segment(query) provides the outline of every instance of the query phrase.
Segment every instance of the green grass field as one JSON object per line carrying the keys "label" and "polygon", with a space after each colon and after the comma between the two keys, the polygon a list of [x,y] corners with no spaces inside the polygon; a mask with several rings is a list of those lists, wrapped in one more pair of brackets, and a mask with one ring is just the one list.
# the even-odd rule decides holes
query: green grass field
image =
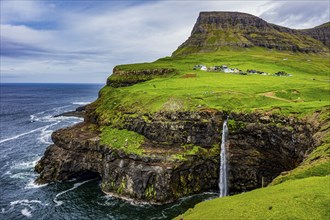
{"label": "green grass field", "polygon": [[[157,78],[131,86],[118,88],[106,87],[102,89],[103,98],[99,100],[97,111],[105,122],[110,120],[108,116],[112,117],[114,112],[119,111],[140,114],[162,111],[193,111],[203,108],[211,108],[219,110],[243,112],[264,111],[269,111],[279,114],[301,117],[313,112],[322,107],[329,105],[330,99],[330,88],[329,79],[330,58],[328,54],[320,55],[273,51],[260,48],[253,49],[223,50],[215,53],[193,54],[182,57],[168,57],[160,59],[152,63],[133,64],[117,66],[120,70],[137,70],[159,68],[173,68],[177,70],[177,74],[168,78]],[[248,69],[255,69],[273,74],[279,71],[285,71],[293,76],[287,77],[256,75],[244,75],[216,72],[208,72],[191,69],[197,64],[203,64],[209,67],[223,64],[246,71]],[[196,77],[183,77],[187,74],[196,74]]]}
{"label": "green grass field", "polygon": [[254,190],[249,192],[233,196],[220,198],[200,203],[195,206],[194,209],[190,209],[185,213],[177,217],[176,219],[182,219],[186,220],[191,219],[199,219],[203,220],[208,219],[226,220],[255,219],[279,219],[283,220],[288,219],[315,219],[324,220],[330,218],[330,210],[329,206],[330,202],[330,176],[324,177],[311,177],[298,180],[291,180],[278,185]]}

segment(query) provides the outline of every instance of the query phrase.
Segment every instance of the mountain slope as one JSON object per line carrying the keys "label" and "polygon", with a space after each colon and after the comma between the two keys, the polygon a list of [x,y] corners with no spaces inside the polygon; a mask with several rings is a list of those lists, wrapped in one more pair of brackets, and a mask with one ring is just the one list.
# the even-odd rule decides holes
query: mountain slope
{"label": "mountain slope", "polygon": [[320,25],[316,27],[310,29],[300,30],[299,32],[304,35],[309,36],[315,39],[320,41],[329,48],[330,48],[330,22],[327,22],[327,23]]}
{"label": "mountain slope", "polygon": [[188,40],[181,45],[173,54],[174,56],[187,54],[197,52],[213,52],[225,47],[244,47],[242,48],[257,46],[272,49],[306,52],[324,52],[329,49],[324,44],[328,45],[328,38],[324,36],[329,32],[329,26],[322,26],[315,29],[303,30],[300,31],[268,23],[260,18],[246,13],[230,12],[201,12],[193,29],[191,35]]}

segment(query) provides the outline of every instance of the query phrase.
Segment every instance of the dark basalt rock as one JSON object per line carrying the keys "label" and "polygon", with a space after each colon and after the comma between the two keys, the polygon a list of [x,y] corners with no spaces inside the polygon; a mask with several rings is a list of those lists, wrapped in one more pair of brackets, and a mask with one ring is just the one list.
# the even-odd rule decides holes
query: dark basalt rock
{"label": "dark basalt rock", "polygon": [[[52,134],[53,145],[49,146],[44,156],[38,163],[35,168],[40,174],[36,182],[42,183],[69,179],[90,174],[97,174],[102,178],[101,187],[103,191],[122,198],[158,204],[171,202],[183,196],[212,189],[217,189],[219,176],[219,156],[222,124],[227,114],[212,110],[202,110],[198,112],[163,112],[141,117],[127,118],[124,124],[125,128],[139,133],[150,139],[141,147],[147,147],[155,152],[141,155],[130,154],[100,144],[98,130],[91,131],[86,123],[81,123],[70,128],[60,129]],[[273,115],[265,116],[257,114],[245,114],[231,113],[229,123],[229,166],[230,192],[233,194],[254,189],[267,184],[282,172],[295,168],[315,146],[312,135],[316,132],[316,128],[301,120]],[[192,155],[185,155],[183,160],[170,160],[170,155],[180,152],[176,150],[188,143],[198,145],[206,150]]]}

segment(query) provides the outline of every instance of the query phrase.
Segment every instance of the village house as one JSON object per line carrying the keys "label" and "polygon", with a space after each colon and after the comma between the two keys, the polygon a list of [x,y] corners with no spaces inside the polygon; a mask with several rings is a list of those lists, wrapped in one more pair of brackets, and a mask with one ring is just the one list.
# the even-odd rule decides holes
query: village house
{"label": "village house", "polygon": [[207,67],[204,65],[195,65],[193,69],[194,70],[200,70],[207,71]]}

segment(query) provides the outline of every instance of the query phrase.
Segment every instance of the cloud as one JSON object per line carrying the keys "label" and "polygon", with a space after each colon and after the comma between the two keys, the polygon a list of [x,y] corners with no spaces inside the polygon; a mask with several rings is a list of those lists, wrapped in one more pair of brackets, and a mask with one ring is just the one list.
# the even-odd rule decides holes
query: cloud
{"label": "cloud", "polygon": [[1,23],[11,23],[28,22],[39,21],[40,19],[44,19],[48,20],[50,18],[49,14],[52,7],[51,4],[45,4],[44,2],[40,1],[10,1],[6,0],[8,1],[2,1],[0,2],[1,10]]}
{"label": "cloud", "polygon": [[279,2],[273,3],[271,7],[260,15],[264,19],[270,22],[280,25],[284,26],[298,29],[311,28],[317,26],[330,20],[330,10],[329,12],[330,5],[329,1],[287,1],[285,2]]}
{"label": "cloud", "polygon": [[[24,1],[23,5],[17,4],[23,1],[1,1],[1,80],[6,81],[75,82],[104,82],[114,66],[118,64],[153,61],[161,57],[168,56],[182,43],[188,38],[200,11],[238,11],[250,13],[258,16],[262,15],[267,21],[271,20],[274,23],[279,23],[281,8],[285,6],[285,2],[280,4],[270,1],[99,1],[79,1],[75,2],[59,1]],[[302,22],[299,17],[295,22]]]}

